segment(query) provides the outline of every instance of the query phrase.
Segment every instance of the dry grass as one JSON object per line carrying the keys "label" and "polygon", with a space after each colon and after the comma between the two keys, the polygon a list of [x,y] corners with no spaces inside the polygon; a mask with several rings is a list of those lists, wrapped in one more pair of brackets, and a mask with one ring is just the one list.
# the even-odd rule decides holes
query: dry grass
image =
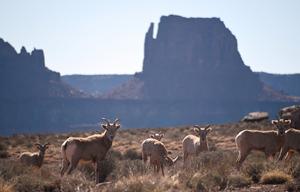
{"label": "dry grass", "polygon": [[229,187],[238,188],[247,187],[251,185],[251,179],[245,176],[240,174],[235,174],[237,175],[230,175],[228,178],[228,185]]}
{"label": "dry grass", "polygon": [[[183,161],[179,160],[173,167],[165,167],[165,178],[159,174],[155,174],[149,164],[145,165],[141,159],[141,142],[149,136],[150,132],[162,131],[165,135],[162,141],[170,152],[172,157],[182,156],[182,146],[181,141],[188,134],[193,134],[192,128],[185,127],[152,129],[142,129],[120,130],[116,137],[112,148],[102,166],[101,178],[104,183],[95,185],[94,180],[95,173],[93,164],[89,163],[80,164],[78,167],[71,175],[60,178],[59,173],[61,161],[60,145],[64,140],[70,136],[86,136],[96,132],[82,133],[38,135],[16,135],[6,138],[1,138],[0,150],[8,152],[8,155],[4,159],[0,159],[0,191],[84,191],[175,191],[269,191],[273,187],[269,185],[254,184],[263,179],[263,178],[268,171],[275,169],[291,175],[295,177],[299,177],[300,168],[299,159],[293,159],[289,166],[278,164],[278,165],[271,161],[266,161],[265,157],[260,153],[252,153],[247,159],[244,164],[241,172],[237,172],[235,168],[235,162],[237,155],[235,147],[234,138],[237,133],[244,129],[272,129],[271,125],[267,123],[237,123],[233,124],[216,125],[212,127],[213,131],[208,135],[209,145],[212,151],[203,153],[197,157],[189,159],[189,165],[183,167]],[[48,151],[47,149],[44,166],[40,170],[32,167],[25,167],[16,161],[16,157],[23,151],[37,151],[32,144],[36,142],[44,143],[48,142],[52,143]],[[296,184],[291,182],[282,188],[284,189],[289,188],[294,189]]]}
{"label": "dry grass", "polygon": [[291,183],[293,179],[292,176],[291,176],[284,172],[280,170],[271,170],[273,171],[268,171],[263,174],[261,178],[261,183],[264,184],[282,184],[287,182]]}
{"label": "dry grass", "polygon": [[13,185],[10,183],[1,178],[0,179],[0,191],[3,192],[13,192],[14,190]]}

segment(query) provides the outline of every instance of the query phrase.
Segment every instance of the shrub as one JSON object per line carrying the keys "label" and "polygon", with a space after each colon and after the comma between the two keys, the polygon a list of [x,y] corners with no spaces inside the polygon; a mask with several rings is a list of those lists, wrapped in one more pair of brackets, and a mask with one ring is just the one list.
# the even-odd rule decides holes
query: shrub
{"label": "shrub", "polygon": [[140,160],[123,160],[117,165],[118,169],[115,169],[112,174],[112,175],[114,178],[121,177],[138,176],[147,172],[147,169],[143,162]]}
{"label": "shrub", "polygon": [[56,181],[57,185],[60,186],[60,191],[65,192],[72,192],[89,191],[93,191],[92,188],[95,184],[95,182],[93,181],[86,180],[84,176],[79,173],[81,172],[75,172],[71,175],[67,177],[64,177],[60,180]]}
{"label": "shrub", "polygon": [[146,189],[150,190],[148,191],[153,191],[155,187],[155,185],[143,180],[135,178],[130,178],[132,179],[124,180],[124,179],[121,181],[116,183],[114,191],[118,192],[119,191],[121,192],[126,191],[130,191],[134,192],[143,191]]}
{"label": "shrub", "polygon": [[213,173],[208,173],[206,176],[201,179],[203,182],[204,186],[208,186],[205,188],[214,189],[214,186],[218,186],[218,190],[224,190],[226,188],[227,184],[227,176],[219,173],[220,172],[211,172]]}
{"label": "shrub", "polygon": [[109,155],[106,159],[101,162],[100,169],[100,182],[104,182],[108,176],[112,173],[116,166],[116,163],[114,158],[111,158],[113,157]]}
{"label": "shrub", "polygon": [[246,187],[250,185],[251,185],[251,179],[242,175],[232,175],[228,177],[228,186],[234,187],[235,188],[239,188]]}
{"label": "shrub", "polygon": [[9,153],[6,151],[0,151],[0,158],[8,158],[9,157]]}
{"label": "shrub", "polygon": [[7,144],[3,143],[5,142],[0,142],[0,158],[8,158],[9,157],[9,153],[7,152],[7,148],[8,148]]}
{"label": "shrub", "polygon": [[282,171],[278,170],[273,170],[264,173],[261,178],[261,183],[264,184],[282,184],[288,182],[292,182],[292,178],[291,176],[287,174]]}
{"label": "shrub", "polygon": [[191,189],[194,189],[196,191],[207,191],[207,190],[204,185],[202,180],[200,179],[202,179],[202,175],[199,173],[194,174],[188,181],[187,180],[186,186]]}
{"label": "shrub", "polygon": [[137,160],[137,159],[141,160],[142,158],[141,159],[141,154],[140,154],[134,150],[130,149],[129,149],[125,151],[124,156],[123,154],[124,159]]}
{"label": "shrub", "polygon": [[35,168],[22,165],[21,163],[10,160],[1,160],[0,163],[0,191],[4,191],[7,189],[12,189],[12,191],[25,191],[23,192],[32,191],[59,191],[60,186],[52,182],[53,178],[50,173],[49,170],[44,170],[42,171],[47,172],[47,176],[43,176],[41,170],[35,169]]}
{"label": "shrub", "polygon": [[294,162],[292,161],[289,166],[289,173],[295,178],[299,178],[300,176],[300,164],[298,162]]}
{"label": "shrub", "polygon": [[194,174],[191,178],[187,183],[187,187],[194,189],[201,189],[205,191],[208,190],[210,191],[223,190],[226,188],[227,184],[227,179],[226,175],[221,175],[213,170],[213,171],[208,173],[204,175],[202,175],[198,173]]}
{"label": "shrub", "polygon": [[33,144],[31,143],[26,143],[26,147],[28,148],[32,148],[33,146]]}
{"label": "shrub", "polygon": [[296,191],[294,192],[300,191],[300,187],[298,183],[298,185],[293,182],[291,183],[289,182],[285,184],[285,191],[289,192],[293,192]]}
{"label": "shrub", "polygon": [[14,191],[13,186],[10,182],[4,181],[1,177],[0,180],[0,191],[3,192],[13,192]]}
{"label": "shrub", "polygon": [[127,177],[123,177],[116,182],[114,186],[108,186],[111,188],[106,190],[107,191],[123,192],[124,191],[132,192],[149,191],[153,191],[157,192],[164,191],[172,191],[173,185],[169,178],[166,178],[148,175],[140,175],[142,176],[137,176],[131,177],[133,176]]}
{"label": "shrub", "polygon": [[7,146],[4,142],[1,141],[0,144],[0,151],[6,151],[8,147]]}
{"label": "shrub", "polygon": [[23,136],[25,135],[17,135],[13,137],[13,141],[12,146],[15,147],[22,145],[23,145],[26,140],[27,139]]}
{"label": "shrub", "polygon": [[84,164],[80,164],[78,167],[78,170],[82,172],[86,178],[90,180],[94,180],[95,176],[95,168],[93,164],[91,163],[82,163]]}
{"label": "shrub", "polygon": [[261,163],[254,163],[256,164],[252,164],[246,165],[244,171],[247,176],[251,178],[251,179],[254,183],[258,183],[260,181],[261,175],[264,170],[264,165]]}
{"label": "shrub", "polygon": [[29,167],[25,166],[24,167],[21,163],[10,160],[6,160],[0,160],[0,174],[1,178],[2,178],[7,181],[14,177],[27,173],[31,172],[31,169]]}
{"label": "shrub", "polygon": [[110,154],[111,158],[119,160],[123,159],[122,154],[120,151],[114,150],[110,150],[108,153],[109,156]]}
{"label": "shrub", "polygon": [[21,176],[14,177],[13,181],[15,190],[18,191],[26,192],[39,191],[43,191],[45,184],[43,180],[39,178],[33,178],[29,175],[19,175]]}

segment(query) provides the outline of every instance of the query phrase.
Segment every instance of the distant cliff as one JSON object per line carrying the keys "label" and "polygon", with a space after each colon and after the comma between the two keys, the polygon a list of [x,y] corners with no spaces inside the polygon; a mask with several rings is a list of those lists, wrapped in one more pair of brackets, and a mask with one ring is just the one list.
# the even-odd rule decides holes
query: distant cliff
{"label": "distant cliff", "polygon": [[268,73],[260,72],[256,74],[258,74],[262,82],[263,82],[271,87],[275,90],[281,92],[281,93],[286,94],[293,96],[300,96],[300,74],[272,74]]}
{"label": "distant cliff", "polygon": [[[132,76],[128,76],[128,82],[121,80],[119,76],[110,76],[104,80],[100,79],[95,81],[91,78],[81,76],[80,78],[90,82],[88,87],[95,91],[98,87],[105,87],[104,98],[119,99],[165,100],[205,102],[210,101],[226,102],[235,101],[247,102],[248,101],[299,101],[299,97],[291,97],[279,90],[273,85],[268,83],[266,78],[259,78],[259,74],[254,73],[249,67],[245,65],[239,53],[236,38],[220,19],[216,18],[186,18],[179,16],[171,15],[169,16],[162,16],[158,28],[157,36],[154,38],[154,23],[151,24],[145,36],[144,51],[143,71]],[[78,88],[81,87],[81,83],[71,76],[69,82],[77,82],[71,85]],[[118,80],[119,84],[113,83]]]}
{"label": "distant cliff", "polygon": [[237,42],[235,37],[219,18],[186,18],[179,16],[170,15],[161,17],[158,29],[157,36],[153,37],[154,24],[152,23],[146,35],[145,40],[143,71],[141,77],[144,82],[144,94],[146,99],[171,100],[225,100],[237,100],[246,101],[257,100],[263,91],[263,86],[258,77],[249,67],[245,65],[238,51]]}
{"label": "distant cliff", "polygon": [[134,75],[65,75],[61,77],[62,81],[68,84],[77,89],[97,97],[106,94],[116,88],[120,86],[130,80],[133,76]]}
{"label": "distant cliff", "polygon": [[44,56],[43,50],[34,49],[31,53],[26,51],[25,47],[22,47],[20,53],[17,53],[15,49],[11,45],[0,38],[0,88],[1,90],[0,95],[0,99],[17,99],[61,97],[78,96],[82,95],[82,94],[66,85],[61,82],[59,73],[52,71],[45,67]]}

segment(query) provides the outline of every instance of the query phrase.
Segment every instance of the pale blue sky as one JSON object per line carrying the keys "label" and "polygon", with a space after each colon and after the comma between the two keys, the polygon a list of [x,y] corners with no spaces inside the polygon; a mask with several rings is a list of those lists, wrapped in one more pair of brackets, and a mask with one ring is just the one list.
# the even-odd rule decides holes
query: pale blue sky
{"label": "pale blue sky", "polygon": [[238,39],[238,47],[245,64],[255,71],[263,71],[277,73],[300,73],[300,1],[294,0],[253,0],[249,1],[233,0],[185,0],[154,0],[150,1],[134,0],[123,1],[112,0],[108,1],[92,0],[79,1],[71,0],[50,0],[46,1],[36,0],[0,0],[0,37],[9,42],[19,51],[22,45],[26,46],[27,50],[31,51],[34,47],[43,49],[45,53],[46,65],[51,69],[66,74],[116,74],[133,73],[142,70],[144,37],[151,21],[157,24],[161,15],[175,14],[187,17],[219,17]]}

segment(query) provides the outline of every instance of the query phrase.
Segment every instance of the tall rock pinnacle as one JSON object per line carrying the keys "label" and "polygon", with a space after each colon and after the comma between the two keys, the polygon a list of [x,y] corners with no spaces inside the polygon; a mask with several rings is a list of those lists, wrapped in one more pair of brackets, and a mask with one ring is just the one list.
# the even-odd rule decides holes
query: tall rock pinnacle
{"label": "tall rock pinnacle", "polygon": [[232,101],[239,100],[256,100],[262,89],[262,85],[257,75],[253,73],[249,67],[245,65],[238,51],[237,42],[235,37],[219,18],[186,18],[173,15],[168,16],[162,16],[159,23],[157,37],[153,37],[154,24],[152,22],[145,38],[145,52],[143,66],[142,79],[145,83],[144,92],[145,98],[161,100],[199,100],[203,99],[208,100],[228,100]]}

